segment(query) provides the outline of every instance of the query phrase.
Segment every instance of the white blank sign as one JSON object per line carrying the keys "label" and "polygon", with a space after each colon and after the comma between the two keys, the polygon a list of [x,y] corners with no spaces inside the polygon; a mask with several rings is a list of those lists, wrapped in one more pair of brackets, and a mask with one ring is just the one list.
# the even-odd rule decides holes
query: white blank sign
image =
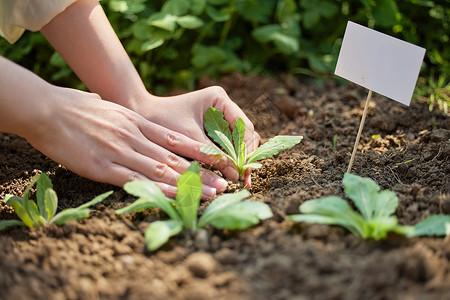
{"label": "white blank sign", "polygon": [[335,74],[380,94],[409,106],[411,100],[425,53],[425,49],[349,21],[344,36],[343,41],[335,70]]}

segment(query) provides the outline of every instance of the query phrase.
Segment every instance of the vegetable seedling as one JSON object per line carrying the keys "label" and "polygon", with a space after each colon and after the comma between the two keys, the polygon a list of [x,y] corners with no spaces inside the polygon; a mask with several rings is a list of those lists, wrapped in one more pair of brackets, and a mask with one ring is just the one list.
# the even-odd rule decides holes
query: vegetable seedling
{"label": "vegetable seedling", "polygon": [[325,224],[332,225],[338,225],[347,229],[352,233],[365,239],[372,238],[376,240],[383,239],[387,237],[388,232],[393,232],[410,237],[428,235],[434,235],[441,236],[446,234],[446,225],[450,223],[450,215],[436,215],[428,217],[414,226],[406,226],[398,225],[397,218],[393,215],[398,205],[398,199],[395,193],[389,190],[380,191],[380,187],[370,178],[365,178],[346,173],[343,179],[344,191],[353,202],[360,213],[353,210],[345,199],[335,196],[331,196],[307,201],[301,204],[299,208],[301,214],[287,216],[288,219],[300,222]]}
{"label": "vegetable seedling", "polygon": [[157,249],[166,243],[172,236],[176,235],[186,228],[195,231],[199,228],[202,228],[209,224],[214,227],[220,229],[226,228],[231,230],[240,229],[244,229],[257,224],[262,220],[272,217],[272,212],[269,206],[264,203],[253,201],[241,202],[251,194],[246,189],[234,194],[225,194],[218,197],[207,207],[201,217],[197,218],[199,204],[202,194],[202,184],[199,172],[199,167],[197,163],[192,163],[190,167],[182,174],[177,183],[178,191],[174,200],[167,198],[154,182],[138,180],[130,182],[124,185],[124,189],[130,194],[139,197],[135,202],[124,208],[116,210],[116,214],[121,214],[130,213],[156,207],[162,210],[169,216],[169,220],[152,222],[145,233],[145,240],[147,248],[152,251]]}
{"label": "vegetable seedling", "polygon": [[216,147],[210,146],[202,146],[200,150],[204,153],[215,156],[220,156],[224,155],[234,162],[238,169],[240,177],[243,178],[247,168],[259,168],[263,165],[254,161],[256,161],[270,157],[284,150],[291,148],[302,141],[303,136],[286,136],[280,135],[272,138],[251,153],[247,154],[246,145],[244,141],[245,131],[245,124],[241,117],[235,121],[232,132],[231,133],[229,123],[224,119],[224,115],[218,110],[210,106],[205,113],[204,119],[205,121],[205,128],[209,137],[224,149],[226,153]]}
{"label": "vegetable seedling", "polygon": [[[50,179],[46,174],[42,173],[34,178],[25,190],[23,198],[8,194],[5,197],[5,203],[13,208],[20,220],[0,220],[0,231],[10,226],[27,226],[30,228],[36,228],[51,223],[58,225],[62,225],[71,219],[78,220],[85,217],[88,217],[91,211],[89,207],[94,205],[102,201],[110,195],[112,191],[101,194],[90,201],[76,208],[71,208],[63,210],[56,214],[58,199]],[[36,183],[36,193],[37,203],[33,200],[29,199],[29,194],[31,189]]]}

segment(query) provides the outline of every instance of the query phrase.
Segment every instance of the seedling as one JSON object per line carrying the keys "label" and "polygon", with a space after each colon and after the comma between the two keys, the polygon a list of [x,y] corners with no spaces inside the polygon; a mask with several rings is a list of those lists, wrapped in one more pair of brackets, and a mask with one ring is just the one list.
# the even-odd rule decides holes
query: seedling
{"label": "seedling", "polygon": [[[58,199],[50,179],[46,174],[42,173],[34,178],[25,190],[23,198],[8,194],[5,197],[5,203],[13,208],[20,220],[0,220],[0,231],[10,226],[27,226],[30,228],[36,228],[51,223],[58,225],[62,225],[71,219],[77,220],[89,216],[90,211],[89,207],[94,205],[102,201],[110,195],[112,191],[107,192],[96,197],[90,201],[76,208],[70,208],[62,211],[56,214]],[[29,198],[30,189],[36,184],[36,193],[37,203]]]}
{"label": "seedling", "polygon": [[177,183],[178,190],[175,200],[167,198],[154,182],[146,181],[133,181],[125,184],[124,189],[130,194],[139,197],[135,202],[124,208],[116,210],[116,214],[130,213],[156,207],[161,209],[169,216],[170,220],[160,221],[156,221],[150,224],[145,234],[145,239],[147,248],[152,251],[157,249],[163,245],[173,236],[178,234],[184,229],[189,229],[195,231],[199,228],[202,228],[209,224],[214,227],[220,229],[226,228],[231,230],[247,228],[258,223],[262,220],[272,217],[272,213],[269,206],[264,203],[253,201],[241,202],[246,198],[248,198],[250,194],[246,189],[234,194],[227,194],[217,197],[205,210],[201,217],[197,218],[199,204],[202,194],[202,184],[199,172],[199,167],[197,163],[192,163],[190,167],[182,174]]}
{"label": "seedling", "polygon": [[336,133],[333,137],[333,147],[334,151],[337,151],[337,146],[338,136]]}
{"label": "seedling", "polygon": [[241,178],[244,177],[247,168],[259,168],[263,165],[254,161],[256,161],[267,158],[279,153],[280,151],[288,149],[296,145],[302,140],[303,136],[286,136],[280,135],[270,139],[267,142],[251,153],[247,154],[246,145],[244,141],[245,129],[244,121],[240,118],[235,121],[232,132],[230,132],[230,127],[228,122],[224,119],[224,115],[218,110],[210,106],[206,112],[204,117],[205,123],[205,128],[210,138],[212,139],[226,151],[226,153],[216,147],[210,146],[202,146],[201,151],[206,154],[220,156],[224,155],[234,162],[238,169]]}
{"label": "seedling", "polygon": [[450,215],[437,215],[431,216],[420,222],[414,226],[402,226],[397,224],[397,218],[393,215],[398,205],[398,199],[395,193],[389,190],[380,191],[380,187],[370,178],[363,178],[352,174],[346,173],[343,179],[344,191],[347,195],[354,203],[360,214],[352,209],[346,200],[336,196],[330,196],[323,198],[307,201],[301,204],[299,210],[304,214],[291,215],[286,218],[300,222],[315,223],[341,226],[347,229],[352,233],[365,239],[372,238],[378,240],[386,238],[388,232],[393,232],[410,237],[428,235],[436,235],[440,236],[446,234],[446,224],[450,224]]}

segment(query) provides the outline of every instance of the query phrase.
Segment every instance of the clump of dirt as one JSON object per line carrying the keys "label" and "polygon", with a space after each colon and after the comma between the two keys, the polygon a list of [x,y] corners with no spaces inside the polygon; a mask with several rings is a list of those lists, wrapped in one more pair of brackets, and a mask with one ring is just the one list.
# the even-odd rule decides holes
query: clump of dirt
{"label": "clump of dirt", "polygon": [[[303,141],[293,148],[263,162],[263,167],[253,172],[251,192],[252,199],[268,203],[274,212],[274,217],[251,229],[238,232],[208,228],[195,234],[186,232],[174,238],[158,251],[150,253],[145,249],[143,234],[151,221],[168,218],[157,209],[116,217],[114,210],[125,206],[135,200],[121,189],[83,179],[33,149],[25,140],[13,135],[0,134],[0,198],[8,193],[21,196],[26,186],[37,173],[44,172],[50,175],[59,198],[60,209],[79,205],[112,188],[115,193],[96,207],[96,212],[88,219],[58,227],[53,225],[41,229],[13,228],[0,232],[0,299],[7,299],[320,299],[450,299],[450,250],[448,238],[406,238],[392,235],[383,241],[362,240],[337,227],[301,224],[284,220],[285,215],[298,213],[298,207],[303,201],[328,195],[344,196],[341,180],[346,170],[363,109],[366,91],[352,84],[337,86],[330,80],[322,88],[287,75],[279,78],[249,77],[235,74],[216,81],[205,79],[199,83],[199,88],[214,84],[220,84],[246,113],[264,141],[277,134],[304,135]],[[450,122],[448,116],[438,111],[429,112],[425,105],[414,102],[408,107],[374,94],[352,173],[374,179],[382,188],[394,190],[399,198],[398,216],[400,224],[413,225],[433,213],[450,213]],[[0,219],[15,219],[11,209],[2,203],[0,207]],[[228,193],[240,189],[241,184],[230,182]]]}

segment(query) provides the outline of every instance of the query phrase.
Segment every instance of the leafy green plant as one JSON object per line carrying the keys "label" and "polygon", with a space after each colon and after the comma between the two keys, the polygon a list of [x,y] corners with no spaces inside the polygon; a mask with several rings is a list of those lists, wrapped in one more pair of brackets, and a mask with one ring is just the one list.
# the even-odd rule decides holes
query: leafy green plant
{"label": "leafy green plant", "polygon": [[244,121],[240,118],[235,121],[232,132],[231,133],[229,124],[224,118],[223,113],[213,107],[209,107],[206,112],[204,118],[205,124],[205,128],[209,136],[226,151],[226,153],[216,147],[210,146],[201,146],[201,152],[211,155],[226,156],[234,162],[238,169],[240,176],[243,177],[247,168],[259,168],[263,165],[254,162],[272,156],[283,150],[289,149],[297,144],[302,140],[303,136],[276,136],[272,138],[251,153],[247,154],[246,145],[244,141],[245,129]]}
{"label": "leafy green plant", "polygon": [[450,99],[450,83],[445,74],[440,74],[436,80],[431,77],[427,81],[422,77],[419,78],[415,97],[420,101],[428,103],[429,109],[431,112],[436,105],[440,110],[447,114],[449,113]]}
{"label": "leafy green plant", "polygon": [[221,229],[225,228],[233,230],[238,229],[244,229],[256,224],[263,220],[271,217],[272,213],[268,205],[264,203],[253,201],[241,202],[250,195],[246,189],[234,194],[225,194],[220,196],[213,200],[205,210],[200,218],[197,217],[199,204],[202,194],[202,184],[199,172],[199,167],[197,163],[192,163],[190,167],[182,174],[177,183],[178,190],[175,200],[167,198],[154,182],[146,181],[133,181],[125,184],[124,188],[129,194],[139,197],[135,202],[124,208],[116,210],[116,214],[124,214],[151,208],[159,208],[169,216],[170,220],[158,221],[152,222],[145,233],[145,240],[148,249],[153,251],[165,244],[171,237],[178,234],[184,229],[189,229],[195,231],[199,228],[203,228],[208,224],[216,228]]}
{"label": "leafy green plant", "polygon": [[428,235],[446,235],[446,224],[450,224],[450,215],[436,215],[428,217],[414,226],[406,226],[398,225],[397,218],[393,215],[398,205],[398,199],[395,193],[389,190],[380,191],[380,187],[370,178],[365,178],[346,173],[343,179],[344,190],[347,195],[353,202],[360,213],[353,210],[346,200],[336,196],[330,196],[323,198],[306,201],[300,205],[299,209],[302,214],[293,215],[287,216],[288,219],[300,222],[325,224],[332,225],[338,225],[347,229],[352,233],[365,239],[372,238],[376,240],[383,239],[387,237],[388,232],[393,232],[410,237]]}
{"label": "leafy green plant", "polygon": [[[90,201],[76,208],[72,208],[66,209],[56,214],[58,199],[50,179],[46,174],[42,173],[34,178],[25,190],[23,198],[8,194],[5,197],[5,203],[13,208],[20,220],[0,220],[0,231],[10,226],[27,226],[30,228],[36,228],[51,223],[58,225],[62,225],[71,219],[77,220],[89,216],[90,211],[89,207],[94,205],[102,201],[110,195],[112,191],[101,194]],[[29,198],[30,190],[36,183],[36,193],[37,203]]]}

